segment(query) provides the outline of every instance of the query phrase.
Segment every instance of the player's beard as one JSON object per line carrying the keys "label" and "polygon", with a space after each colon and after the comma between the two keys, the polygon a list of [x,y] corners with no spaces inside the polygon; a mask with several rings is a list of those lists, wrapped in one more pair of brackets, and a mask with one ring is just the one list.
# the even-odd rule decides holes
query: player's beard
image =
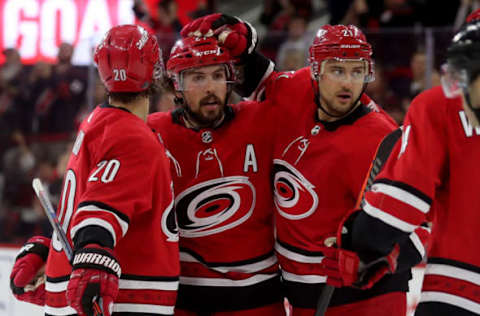
{"label": "player's beard", "polygon": [[[197,126],[202,128],[207,127],[215,127],[220,124],[224,117],[224,111],[226,103],[226,96],[222,101],[219,97],[214,94],[210,94],[199,101],[199,109],[196,111],[192,111],[188,105],[185,106],[185,110],[187,115],[187,119]],[[218,104],[216,111],[212,111],[204,113],[203,108],[207,106],[212,102]]]}

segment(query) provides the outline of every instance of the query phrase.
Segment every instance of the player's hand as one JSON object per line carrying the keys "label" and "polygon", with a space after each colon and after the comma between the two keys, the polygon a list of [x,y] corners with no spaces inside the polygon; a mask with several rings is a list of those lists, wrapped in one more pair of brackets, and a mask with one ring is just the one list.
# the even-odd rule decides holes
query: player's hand
{"label": "player's hand", "polygon": [[104,316],[110,316],[112,312],[113,303],[118,293],[118,285],[121,272],[120,266],[111,249],[100,246],[96,244],[89,244],[75,251],[72,264],[72,273],[67,287],[66,298],[69,305],[76,310],[79,316],[88,315],[88,316],[97,314],[94,310],[94,302],[97,302]]}
{"label": "player's hand", "polygon": [[184,26],[181,32],[182,37],[193,36],[199,37],[206,36],[213,36],[217,37],[219,44],[228,50],[233,57],[240,61],[249,54],[251,54],[255,49],[258,39],[257,33],[251,24],[236,17],[218,13],[214,13],[197,19]]}
{"label": "player's hand", "polygon": [[369,289],[387,274],[395,273],[397,266],[397,262],[399,254],[399,247],[397,243],[392,251],[386,256],[377,259],[367,264],[362,262],[356,253],[343,249],[338,249],[334,248],[330,251],[325,253],[325,257],[321,264],[327,277],[327,283],[336,287],[351,286],[363,289]]}
{"label": "player's hand", "polygon": [[50,239],[42,236],[34,236],[28,240],[26,244],[24,244],[16,258],[10,277],[10,287],[13,294],[18,300],[27,302],[43,306],[45,302],[45,283],[44,267],[48,256],[50,241]]}

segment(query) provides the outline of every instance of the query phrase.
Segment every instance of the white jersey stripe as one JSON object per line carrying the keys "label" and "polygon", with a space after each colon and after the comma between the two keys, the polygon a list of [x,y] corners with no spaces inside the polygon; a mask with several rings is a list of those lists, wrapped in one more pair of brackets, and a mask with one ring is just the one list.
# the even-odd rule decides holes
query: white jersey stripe
{"label": "white jersey stripe", "polygon": [[240,280],[234,280],[219,278],[208,278],[188,277],[180,276],[180,284],[199,286],[207,286],[230,287],[239,287],[248,286],[260,283],[267,280],[277,277],[277,274],[260,274],[249,278]]}
{"label": "white jersey stripe", "polygon": [[464,309],[476,314],[480,314],[480,304],[477,303],[468,299],[451,294],[441,292],[431,291],[421,292],[420,303],[425,302],[437,302],[444,303],[456,306],[460,308]]}
{"label": "white jersey stripe", "polygon": [[124,290],[122,289],[135,290],[170,290],[174,291],[178,289],[179,281],[147,281],[131,280],[119,279],[119,289]]}
{"label": "white jersey stripe", "polygon": [[126,233],[128,229],[129,224],[114,213],[108,210],[100,208],[96,205],[90,204],[91,205],[86,205],[81,207],[77,209],[78,212],[87,211],[106,212],[114,216],[122,230],[122,238]]}
{"label": "white jersey stripe", "polygon": [[77,312],[71,307],[70,306],[64,307],[58,308],[60,307],[53,307],[46,305],[45,304],[44,310],[46,314],[61,316],[66,315],[77,315]]}
{"label": "white jersey stripe", "polygon": [[382,193],[409,205],[415,208],[424,213],[428,213],[429,209],[430,209],[430,205],[421,199],[409,192],[398,187],[382,183],[375,183],[372,185],[371,192]]}
{"label": "white jersey stripe", "polygon": [[442,264],[435,264],[427,263],[425,272],[425,276],[430,275],[437,275],[444,276],[461,280],[476,284],[478,286],[480,286],[480,274],[464,269],[448,265]]}
{"label": "white jersey stripe", "polygon": [[282,275],[285,280],[293,282],[306,283],[310,284],[325,283],[326,281],[326,276],[316,275],[300,275],[292,273],[286,271],[282,271]]}
{"label": "white jersey stripe", "polygon": [[[263,270],[272,266],[277,263],[277,259],[275,255],[271,256],[258,262],[253,263],[249,264],[234,266],[216,266],[214,267],[210,266],[206,266],[211,270],[217,271],[221,273],[235,272],[248,273],[254,273]],[[203,263],[198,260],[188,253],[180,251],[180,261],[182,262]]]}
{"label": "white jersey stripe", "polygon": [[87,218],[71,228],[70,233],[72,237],[72,241],[73,240],[76,233],[80,229],[90,225],[96,225],[101,227],[109,231],[112,236],[114,245],[115,247],[117,239],[114,229],[110,223],[102,219],[96,218]]}
{"label": "white jersey stripe", "polygon": [[113,307],[114,312],[135,313],[139,313],[162,314],[172,314],[173,316],[174,310],[174,306],[157,305],[143,304],[134,304],[120,303],[116,303]]}
{"label": "white jersey stripe", "polygon": [[416,234],[414,230],[409,236],[410,239],[419,253],[422,258],[424,258],[426,253],[426,251],[424,245],[417,234]]}
{"label": "white jersey stripe", "polygon": [[[174,291],[178,289],[179,281],[147,281],[131,280],[119,279],[119,289],[138,290],[170,290]],[[45,287],[46,291],[54,293],[62,292],[67,290],[68,281],[65,281],[57,283],[49,282],[47,280]]]}
{"label": "white jersey stripe", "polygon": [[405,232],[411,233],[415,230],[417,226],[411,224],[397,218],[379,209],[372,206],[365,199],[365,204],[363,208],[364,211],[371,216],[377,218],[390,225],[396,228]]}
{"label": "white jersey stripe", "polygon": [[69,281],[65,281],[56,283],[46,281],[45,284],[45,290],[49,292],[56,293],[62,292],[67,290],[67,286]]}
{"label": "white jersey stripe", "polygon": [[277,242],[275,244],[275,250],[281,255],[293,261],[304,263],[321,263],[324,257],[325,256],[308,256],[294,252],[288,249],[287,249]]}

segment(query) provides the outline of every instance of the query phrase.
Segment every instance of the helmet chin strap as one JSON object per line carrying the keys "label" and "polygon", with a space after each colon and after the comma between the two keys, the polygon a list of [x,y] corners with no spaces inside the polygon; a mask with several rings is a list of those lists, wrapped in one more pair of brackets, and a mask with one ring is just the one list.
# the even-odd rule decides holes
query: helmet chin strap
{"label": "helmet chin strap", "polygon": [[467,105],[471,111],[472,111],[476,118],[479,123],[480,121],[480,109],[474,109],[471,103],[470,93],[469,92],[467,87],[466,89],[466,87],[462,89],[466,102]]}
{"label": "helmet chin strap", "polygon": [[347,116],[354,111],[362,95],[365,91],[367,87],[368,83],[364,83],[363,87],[361,92],[357,98],[352,104],[353,104],[349,111],[346,113],[339,115],[335,115],[330,113],[321,105],[320,98],[319,83],[317,75],[314,80],[311,80],[312,85],[316,84],[318,86],[314,87],[313,86],[314,92],[314,101],[319,109],[327,115],[331,117],[339,119]]}

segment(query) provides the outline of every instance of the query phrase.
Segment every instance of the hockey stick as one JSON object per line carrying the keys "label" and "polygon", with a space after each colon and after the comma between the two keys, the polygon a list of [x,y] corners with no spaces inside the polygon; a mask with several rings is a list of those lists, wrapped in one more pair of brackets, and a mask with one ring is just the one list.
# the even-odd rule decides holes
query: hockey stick
{"label": "hockey stick", "polygon": [[[56,213],[41,182],[39,178],[34,178],[32,182],[32,186],[42,206],[53,229],[58,237],[68,261],[72,263],[73,251],[69,243],[66,235],[57,218]],[[102,311],[97,301],[93,301],[93,306],[94,316],[103,316]]]}
{"label": "hockey stick", "polygon": [[[385,163],[389,157],[395,145],[402,135],[402,129],[398,128],[385,136],[377,148],[374,159],[367,174],[367,176],[362,187],[355,209],[359,208],[363,199],[365,192],[369,190],[379,172],[382,170]],[[324,316],[335,288],[331,285],[325,284],[325,285],[320,294],[317,305],[315,316]]]}
{"label": "hockey stick", "polygon": [[334,292],[335,287],[331,285],[327,284],[326,283],[320,293],[315,314],[315,316],[324,316],[330,302],[332,296]]}

